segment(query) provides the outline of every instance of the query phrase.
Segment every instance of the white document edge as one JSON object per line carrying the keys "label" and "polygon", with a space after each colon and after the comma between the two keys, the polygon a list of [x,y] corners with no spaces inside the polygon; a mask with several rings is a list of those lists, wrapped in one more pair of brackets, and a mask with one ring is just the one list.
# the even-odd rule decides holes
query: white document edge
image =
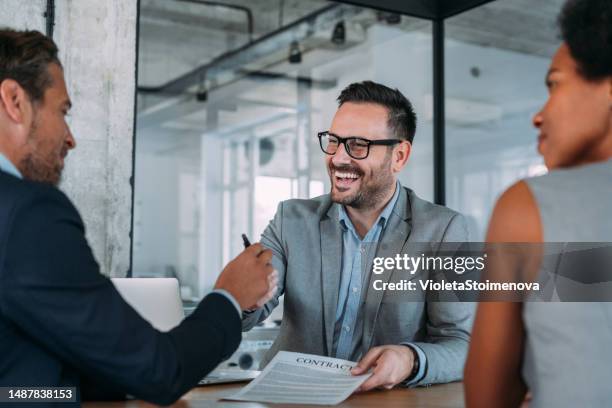
{"label": "white document edge", "polygon": [[[358,364],[355,362],[323,356],[291,352],[279,351],[257,378],[234,394],[221,399],[226,400],[244,401],[289,404],[336,405],[342,402],[351,396],[355,390],[369,378],[372,374],[370,373],[357,376],[347,375],[355,380],[354,384],[342,390],[338,397],[334,400],[317,403],[309,402],[300,402],[298,401],[289,403],[285,401],[274,400],[274,398],[265,399],[253,399],[248,397],[248,393],[257,387],[259,383],[264,382],[268,374],[274,370],[274,365],[279,362],[292,364],[299,367],[301,365],[292,362],[299,358],[314,359],[334,364],[350,366],[352,368]],[[331,371],[343,375],[341,370],[337,370],[322,368],[314,366],[307,366],[311,369],[329,372]],[[313,392],[318,391],[313,388]]]}

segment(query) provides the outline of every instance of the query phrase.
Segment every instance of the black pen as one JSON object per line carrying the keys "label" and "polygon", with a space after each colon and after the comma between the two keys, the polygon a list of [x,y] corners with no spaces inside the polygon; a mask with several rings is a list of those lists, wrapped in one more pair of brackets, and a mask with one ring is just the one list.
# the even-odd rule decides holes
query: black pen
{"label": "black pen", "polygon": [[242,238],[245,249],[248,248],[251,244],[247,236],[243,232],[242,237]]}

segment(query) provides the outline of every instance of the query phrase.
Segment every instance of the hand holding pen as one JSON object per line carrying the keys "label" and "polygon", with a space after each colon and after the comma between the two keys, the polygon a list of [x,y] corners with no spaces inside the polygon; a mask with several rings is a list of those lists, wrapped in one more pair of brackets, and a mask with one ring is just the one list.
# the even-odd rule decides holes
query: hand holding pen
{"label": "hand holding pen", "polygon": [[[278,289],[278,274],[276,270],[273,270],[273,273],[269,277],[269,284],[271,289],[265,296],[260,299],[253,305],[245,311],[251,312],[263,306],[274,297]],[[251,243],[245,233],[241,235],[245,249],[250,247]]]}
{"label": "hand holding pen", "polygon": [[243,252],[225,266],[215,285],[215,289],[223,289],[230,293],[238,303],[242,310],[254,307],[259,308],[273,297],[276,292],[278,283],[278,273],[271,267],[272,252],[264,247],[259,243],[251,245],[248,239],[243,239],[245,246],[249,245]]}

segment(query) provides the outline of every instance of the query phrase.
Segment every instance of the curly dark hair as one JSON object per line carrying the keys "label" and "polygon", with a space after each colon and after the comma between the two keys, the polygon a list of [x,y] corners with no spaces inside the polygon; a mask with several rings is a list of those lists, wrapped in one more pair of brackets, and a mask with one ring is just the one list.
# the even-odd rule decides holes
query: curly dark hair
{"label": "curly dark hair", "polygon": [[612,75],[612,0],[568,0],[560,13],[558,22],[561,30],[562,39],[568,46],[573,58],[577,61],[580,74],[588,80],[600,80]]}
{"label": "curly dark hair", "polygon": [[337,99],[339,106],[347,102],[368,103],[372,103],[382,105],[388,109],[388,126],[397,138],[407,140],[412,143],[416,130],[416,115],[410,102],[399,90],[390,88],[372,81],[364,81],[357,83],[353,83],[347,86],[341,93]]}
{"label": "curly dark hair", "polygon": [[52,78],[48,71],[49,63],[55,63],[61,66],[58,56],[58,49],[53,41],[38,31],[18,31],[10,29],[0,29],[0,83],[7,79],[12,79],[19,83],[34,103],[42,102],[45,90],[52,85]]}

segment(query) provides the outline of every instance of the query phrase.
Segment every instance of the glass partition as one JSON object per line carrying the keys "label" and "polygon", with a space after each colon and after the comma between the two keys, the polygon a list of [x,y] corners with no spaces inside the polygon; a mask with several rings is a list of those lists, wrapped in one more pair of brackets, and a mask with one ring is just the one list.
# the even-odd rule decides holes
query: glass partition
{"label": "glass partition", "polygon": [[[215,14],[191,4],[185,9],[159,1],[141,1],[141,14],[138,116],[136,143],[133,276],[175,276],[180,280],[183,300],[194,302],[210,290],[223,266],[242,250],[241,232],[256,242],[283,199],[315,197],[329,191],[329,181],[315,133],[328,129],[337,107],[336,99],[342,89],[353,81],[373,80],[401,90],[414,104],[419,120],[412,156],[400,179],[425,199],[433,200],[432,125],[432,29],[429,21],[331,2],[305,1],[292,8],[280,9],[282,2],[261,1],[262,8],[253,9],[254,31],[251,43],[236,10],[215,10]],[[204,65],[206,69],[195,82],[179,90],[162,85]],[[196,16],[207,22],[203,27]]]}
{"label": "glass partition", "polygon": [[[423,198],[433,201],[433,85],[432,22],[340,3],[313,0],[296,2],[259,0],[257,9],[244,0],[231,3],[242,8],[204,7],[196,1],[142,0],[140,17],[139,88],[136,140],[133,276],[178,276],[185,300],[196,300],[211,288],[223,265],[241,251],[241,232],[256,242],[283,199],[316,197],[329,191],[329,181],[315,134],[329,127],[337,106],[335,100],[342,89],[351,82],[371,79],[399,89],[413,102],[419,119],[412,157],[399,179]],[[547,97],[543,79],[551,56],[559,44],[554,20],[563,1],[496,0],[445,20],[446,205],[467,215],[472,240],[483,240],[491,210],[498,195],[519,178],[547,171],[536,151],[536,133],[530,119]]]}
{"label": "glass partition", "polygon": [[544,79],[552,55],[560,44],[554,22],[563,1],[555,0],[536,2],[521,0],[497,0],[446,20],[445,50],[446,54],[445,80],[446,94],[446,189],[447,205],[467,215],[472,241],[482,241],[493,206],[499,194],[522,177],[541,174],[547,170],[537,152],[537,133],[530,120],[547,99]]}

